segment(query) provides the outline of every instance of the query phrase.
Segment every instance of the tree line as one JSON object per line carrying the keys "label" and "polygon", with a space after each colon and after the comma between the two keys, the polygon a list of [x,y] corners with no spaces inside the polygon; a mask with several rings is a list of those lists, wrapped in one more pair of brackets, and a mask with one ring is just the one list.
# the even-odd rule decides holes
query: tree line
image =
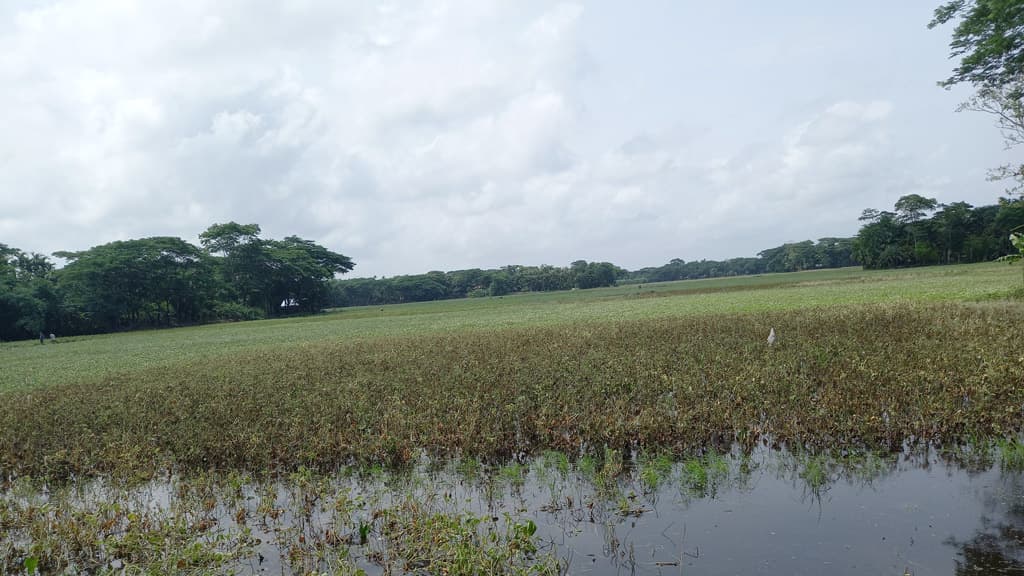
{"label": "tree line", "polygon": [[589,262],[580,260],[572,263],[569,267],[508,265],[498,269],[471,269],[446,272],[434,271],[418,275],[402,275],[389,278],[363,278],[336,280],[332,283],[332,305],[336,307],[392,304],[472,297],[500,296],[523,292],[537,292],[592,288],[616,285],[619,280],[628,276],[628,271],[607,262]]}
{"label": "tree line", "polygon": [[629,274],[628,279],[634,282],[655,282],[712,278],[716,277],[799,271],[812,269],[854,266],[858,263],[852,257],[853,238],[829,238],[821,238],[816,242],[809,240],[785,244],[759,252],[757,257],[746,257],[734,258],[721,261],[705,260],[687,262],[681,259],[674,259],[665,265],[658,267],[644,268]]}
{"label": "tree line", "polygon": [[853,258],[867,269],[990,261],[1016,251],[1010,240],[1011,232],[1024,224],[1024,200],[1000,199],[999,204],[975,207],[965,202],[940,204],[933,198],[912,194],[901,197],[895,204],[893,212],[867,208],[859,219],[864,223],[853,243]]}
{"label": "tree line", "polygon": [[934,199],[913,194],[900,197],[892,211],[864,210],[860,232],[853,238],[832,237],[788,243],[759,252],[756,257],[691,261],[674,259],[662,266],[629,271],[608,262],[576,261],[564,267],[511,265],[496,269],[473,269],[379,278],[337,279],[355,266],[351,258],[294,235],[280,240],[261,238],[258,224],[215,224],[199,235],[199,247],[176,237],[155,237],[113,242],[78,252],[55,252],[67,263],[59,270],[49,258],[0,244],[0,340],[32,338],[42,332],[69,335],[194,324],[216,321],[257,319],[297,313],[314,313],[329,307],[361,306],[602,287],[626,283],[643,283],[795,271],[862,265],[868,269],[988,261],[1016,252],[1009,235],[1024,225],[1024,200],[1001,199],[996,205],[974,207],[967,203],[940,204]]}
{"label": "tree line", "polygon": [[261,238],[258,224],[214,224],[199,236],[201,248],[176,237],[155,237],[113,242],[77,252],[57,252],[53,254],[67,261],[60,270],[46,257],[0,244],[0,340],[27,339],[43,332],[67,335],[192,324],[222,320],[238,320],[271,317],[289,313],[318,311],[328,304],[331,279],[354,268],[351,258],[331,251],[311,241],[292,236],[279,240]]}
{"label": "tree line", "polygon": [[629,271],[607,262],[575,261],[569,267],[511,265],[496,269],[473,269],[379,278],[335,279],[331,284],[330,304],[334,307],[377,305],[600,287],[629,283],[635,284],[846,267],[860,265],[870,269],[988,261],[1015,252],[1008,235],[1014,228],[1024,224],[1024,200],[1001,199],[997,205],[974,207],[967,203],[940,204],[934,200],[912,194],[899,198],[894,212],[866,209],[860,219],[865,223],[854,238],[832,237],[788,243],[760,251],[756,257],[690,261],[675,258],[665,265]]}
{"label": "tree line", "polygon": [[735,258],[723,261],[705,260],[688,262],[676,258],[663,266],[629,271],[608,262],[574,261],[567,268],[549,265],[533,266],[510,265],[495,269],[472,269],[447,272],[434,271],[418,275],[404,275],[387,278],[358,278],[333,281],[331,302],[334,307],[377,305],[475,297],[500,296],[517,293],[554,291],[680,280],[851,266],[856,264],[852,258],[853,238],[823,238],[817,242],[807,241],[787,244],[766,250],[751,258]]}

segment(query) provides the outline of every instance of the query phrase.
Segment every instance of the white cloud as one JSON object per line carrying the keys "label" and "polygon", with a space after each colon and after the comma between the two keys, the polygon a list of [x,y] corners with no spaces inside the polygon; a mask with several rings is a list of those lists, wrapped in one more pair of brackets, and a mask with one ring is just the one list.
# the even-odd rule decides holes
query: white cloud
{"label": "white cloud", "polygon": [[[594,22],[616,18],[608,11],[643,9],[595,4],[461,0],[381,3],[304,0],[295,2],[63,0],[0,9],[0,144],[0,242],[34,251],[77,250],[114,239],[171,234],[191,240],[214,221],[258,222],[272,238],[297,233],[354,257],[359,276],[506,264],[565,264],[577,258],[609,260],[633,268],[670,259],[745,255],[785,241],[853,232],[861,207],[887,207],[903,190],[956,195],[969,171],[953,160],[965,155],[975,124],[950,126],[938,142],[934,120],[887,86],[861,76],[869,96],[824,92],[795,95],[795,84],[768,85],[749,64],[730,67],[729,58],[750,56],[750,50],[725,51],[712,67],[698,37],[715,29],[676,34],[659,15],[639,17],[648,29],[605,35]],[[752,39],[761,56],[782,50],[774,37]],[[659,97],[666,85],[677,93],[701,95],[700,103]],[[598,85],[622,98],[601,98],[591,90]],[[950,134],[967,134],[963,146]],[[914,133],[931,129],[928,140]]]}

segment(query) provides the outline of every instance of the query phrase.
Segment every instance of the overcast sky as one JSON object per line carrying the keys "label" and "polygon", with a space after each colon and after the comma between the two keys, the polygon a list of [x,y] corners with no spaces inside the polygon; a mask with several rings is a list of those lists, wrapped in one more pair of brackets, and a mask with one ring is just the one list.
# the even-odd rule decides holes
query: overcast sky
{"label": "overcast sky", "polygon": [[890,208],[899,196],[914,192],[946,202],[995,203],[1004,187],[985,181],[986,169],[1011,159],[988,116],[953,111],[969,92],[937,88],[954,64],[948,60],[950,29],[925,29],[938,0],[836,2],[735,0],[556,3],[533,1],[340,2],[333,0],[253,1],[72,0],[56,2],[3,2],[0,12],[0,242],[28,251],[81,250],[114,240],[171,235],[196,243],[198,234],[216,222],[259,223],[266,237],[302,236],[355,259],[354,276],[394,275],[511,264],[564,265],[578,259],[610,261],[630,269],[684,259],[743,257],[788,241],[855,235],[862,208]]}

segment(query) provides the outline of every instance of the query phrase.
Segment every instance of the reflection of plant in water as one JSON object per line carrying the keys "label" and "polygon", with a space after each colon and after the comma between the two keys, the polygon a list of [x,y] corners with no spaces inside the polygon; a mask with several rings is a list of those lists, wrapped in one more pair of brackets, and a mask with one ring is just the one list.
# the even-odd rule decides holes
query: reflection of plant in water
{"label": "reflection of plant in water", "polygon": [[[695,499],[744,492],[776,481],[754,470],[776,471],[777,479],[819,497],[836,482],[868,483],[895,470],[898,462],[921,466],[935,462],[936,452],[899,455],[842,451],[774,451],[764,448],[743,452],[737,448],[727,454],[711,451],[677,461],[665,453],[644,454],[625,460],[619,450],[609,449],[571,463],[567,455],[551,452],[525,464],[471,466],[462,477],[456,464],[368,474],[325,473],[300,467],[276,482],[233,473],[199,475],[136,488],[99,483],[100,491],[78,486],[52,492],[45,502],[39,483],[17,482],[0,491],[0,573],[23,573],[25,558],[38,558],[40,573],[51,573],[53,554],[66,554],[65,565],[83,566],[100,551],[102,562],[115,561],[130,570],[224,572],[269,557],[271,572],[356,574],[359,568],[388,573],[471,573],[460,569],[476,561],[476,573],[489,573],[488,563],[498,558],[535,573],[565,565],[566,548],[545,548],[545,542],[557,541],[559,529],[566,538],[603,526],[611,536],[607,558],[626,566],[633,561],[632,543],[643,543],[640,534],[665,516],[656,501],[671,500],[670,506],[690,506]],[[1021,570],[1024,530],[1024,499],[1016,496],[991,503],[988,512],[1009,510],[1010,520],[994,519],[975,537],[964,542],[949,542],[961,548],[963,566]],[[59,509],[62,518],[108,518],[104,514],[138,519],[137,527],[152,529],[114,543],[79,531],[81,548],[59,547],[47,532]],[[162,559],[145,559],[143,544],[148,537],[163,538]],[[1003,474],[1005,482],[1021,482],[1024,477],[1014,472]],[[1011,494],[1023,493],[1017,484]]]}
{"label": "reflection of plant in water", "polygon": [[945,463],[959,467],[971,473],[983,472],[991,468],[995,462],[996,452],[994,444],[991,440],[980,438],[968,438],[965,442],[953,443],[942,446],[938,453]]}
{"label": "reflection of plant in water", "polygon": [[561,573],[561,564],[552,553],[540,553],[535,537],[537,527],[533,520],[519,520],[506,514],[502,523],[497,517],[479,516],[467,513],[448,513],[439,511],[429,503],[410,499],[382,514],[380,532],[386,545],[372,557],[384,560],[392,555],[402,559],[400,566],[405,571],[424,571],[434,574],[465,575],[476,574],[517,574],[556,575]]}
{"label": "reflection of plant in water", "polygon": [[776,463],[779,476],[799,479],[810,493],[817,495],[837,481],[842,480],[857,485],[868,485],[896,470],[900,455],[857,450],[847,451],[823,451],[815,453],[798,450],[794,452],[783,452],[779,454]]}
{"label": "reflection of plant in water", "polygon": [[[255,542],[247,528],[222,526],[222,510],[218,509],[218,500],[206,478],[197,478],[190,483],[179,485],[166,507],[152,504],[153,494],[99,486],[91,490],[77,490],[72,487],[61,488],[44,496],[42,487],[29,480],[18,481],[21,486],[5,490],[0,487],[0,572],[14,574],[30,567],[40,573],[98,573],[122,568],[144,573],[175,573],[208,571],[253,553]],[[18,494],[34,485],[34,494],[26,499]]]}
{"label": "reflection of plant in water", "polygon": [[799,475],[804,480],[811,491],[816,493],[829,483],[829,475],[827,471],[829,467],[829,463],[825,457],[819,454],[809,458],[804,462],[803,469]]}
{"label": "reflection of plant in water", "polygon": [[1024,527],[1002,524],[995,526],[987,526],[980,531],[970,541],[962,542],[951,539],[946,543],[960,549],[962,559],[956,559],[956,575],[961,576],[984,574],[1005,575],[1024,574]]}
{"label": "reflection of plant in water", "polygon": [[988,487],[983,494],[986,512],[981,519],[981,527],[970,541],[958,541],[952,537],[945,544],[959,548],[961,559],[956,560],[956,575],[961,576],[980,574],[1011,575],[1024,574],[1024,475],[1017,472],[1006,474],[1005,469],[1000,481]]}

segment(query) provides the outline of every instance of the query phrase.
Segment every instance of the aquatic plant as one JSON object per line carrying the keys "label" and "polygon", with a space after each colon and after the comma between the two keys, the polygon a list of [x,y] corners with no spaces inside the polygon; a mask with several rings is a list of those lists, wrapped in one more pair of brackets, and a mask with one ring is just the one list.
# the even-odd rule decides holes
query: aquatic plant
{"label": "aquatic plant", "polygon": [[1011,440],[1001,439],[998,443],[1000,458],[1000,464],[1003,470],[1018,472],[1024,471],[1024,443],[1017,440]]}

